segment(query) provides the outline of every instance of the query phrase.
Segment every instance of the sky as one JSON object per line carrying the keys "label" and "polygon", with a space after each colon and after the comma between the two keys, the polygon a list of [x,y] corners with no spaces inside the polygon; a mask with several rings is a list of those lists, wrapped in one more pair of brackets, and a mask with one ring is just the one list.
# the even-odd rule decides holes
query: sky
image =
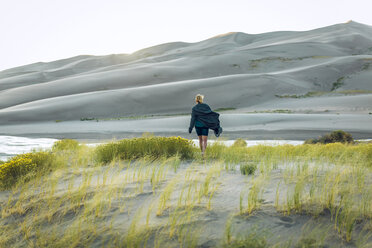
{"label": "sky", "polygon": [[351,20],[372,26],[372,1],[366,0],[242,0],[0,0],[0,71],[6,69],[36,62],[46,62],[81,55],[103,55],[123,53],[131,53],[140,49],[164,43],[177,41],[196,42],[221,34],[229,32],[243,32],[253,34],[275,31],[298,31],[309,30],[345,22]]}

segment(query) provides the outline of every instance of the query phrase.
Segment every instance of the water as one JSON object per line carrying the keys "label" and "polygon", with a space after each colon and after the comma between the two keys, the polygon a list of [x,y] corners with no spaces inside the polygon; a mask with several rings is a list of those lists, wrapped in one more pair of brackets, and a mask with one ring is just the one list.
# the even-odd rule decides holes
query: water
{"label": "water", "polygon": [[[5,161],[14,156],[20,154],[30,152],[33,150],[47,149],[53,147],[54,142],[58,141],[57,139],[43,138],[31,138],[8,136],[0,136],[0,160]],[[303,144],[304,141],[292,140],[246,140],[248,146],[253,146],[261,144],[273,146],[278,145],[290,144],[291,145],[298,145]],[[227,140],[219,142],[231,147],[235,140]],[[193,139],[193,143],[197,146],[199,146],[199,140]],[[208,140],[208,144],[213,144],[216,140]],[[94,146],[98,145],[101,143],[88,144]],[[368,140],[362,140],[365,141],[370,141]]]}
{"label": "water", "polygon": [[14,156],[20,154],[30,152],[33,150],[44,149],[51,148],[53,144],[58,139],[40,138],[27,138],[23,137],[5,136],[0,136],[0,160],[5,161]]}
{"label": "water", "polygon": [[[294,140],[244,140],[248,143],[247,144],[248,147],[258,145],[267,145],[272,146],[288,144],[293,145],[299,145],[304,143],[304,141]],[[222,143],[226,145],[227,146],[231,146],[236,141],[234,140],[228,140],[224,141],[219,141]],[[199,145],[199,140],[197,139],[193,139],[193,141],[195,145]],[[210,144],[212,144],[217,141],[214,140],[208,140],[209,145]]]}

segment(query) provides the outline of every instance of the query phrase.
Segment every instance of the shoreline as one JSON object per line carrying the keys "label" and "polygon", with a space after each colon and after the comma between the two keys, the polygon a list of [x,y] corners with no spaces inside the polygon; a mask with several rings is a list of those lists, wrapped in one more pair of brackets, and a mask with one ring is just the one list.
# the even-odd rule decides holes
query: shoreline
{"label": "shoreline", "polygon": [[[335,130],[342,130],[348,132],[356,139],[372,139],[372,115],[348,114],[337,115],[331,114],[224,114],[220,116],[221,125],[224,129],[221,138],[226,139],[235,139],[239,138],[251,140],[304,140],[318,137]],[[187,131],[190,120],[189,116],[172,117],[130,120],[86,121],[41,122],[27,123],[22,122],[5,125],[0,125],[0,135],[19,136],[23,137],[52,138],[61,139],[66,138],[75,139],[81,141],[90,141],[120,139],[124,138],[141,137],[143,133],[152,133],[157,136],[179,136],[190,139],[197,138],[195,130],[190,134]],[[209,139],[215,139],[215,136],[211,130],[209,134]]]}

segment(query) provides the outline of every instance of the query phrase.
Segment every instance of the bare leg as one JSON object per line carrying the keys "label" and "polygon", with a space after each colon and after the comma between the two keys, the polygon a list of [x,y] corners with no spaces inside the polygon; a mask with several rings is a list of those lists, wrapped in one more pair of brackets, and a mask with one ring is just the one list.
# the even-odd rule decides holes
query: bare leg
{"label": "bare leg", "polygon": [[203,146],[202,153],[203,155],[207,147],[207,142],[208,136],[202,136]]}
{"label": "bare leg", "polygon": [[203,143],[202,136],[198,136],[199,140],[199,143],[201,151],[203,152]]}

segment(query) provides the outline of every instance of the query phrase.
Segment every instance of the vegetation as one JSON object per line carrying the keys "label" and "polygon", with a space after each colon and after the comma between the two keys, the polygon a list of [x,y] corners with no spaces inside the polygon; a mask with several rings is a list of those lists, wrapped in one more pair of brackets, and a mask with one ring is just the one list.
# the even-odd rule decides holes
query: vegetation
{"label": "vegetation", "polygon": [[[176,136],[168,138],[146,135],[141,138],[121,140],[91,148],[72,140],[63,140],[56,142],[51,150],[20,155],[0,165],[0,172],[8,174],[0,178],[2,188],[11,190],[0,192],[0,197],[5,200],[0,202],[0,247],[200,247],[204,246],[221,247],[327,247],[331,245],[365,247],[371,247],[372,199],[372,143],[359,144],[343,143],[269,146],[263,145],[248,147],[241,140],[229,148],[218,141],[207,148],[205,160],[200,159],[200,151],[189,141]],[[286,240],[265,231],[267,218],[274,221],[277,231],[284,219]],[[291,227],[291,218],[301,218]],[[218,224],[226,220],[225,228]],[[209,235],[210,232],[218,233],[222,236]],[[206,238],[211,243],[204,244]],[[184,159],[192,159],[185,163]]]}
{"label": "vegetation", "polygon": [[[325,91],[314,91],[308,92],[305,94],[296,94],[290,95],[286,94],[284,95],[280,95],[276,94],[275,97],[282,98],[301,98],[316,97],[326,95],[331,96],[350,95],[369,94],[371,94],[372,92],[371,90],[339,90],[337,91],[336,90],[338,87],[329,92]],[[343,84],[337,84],[336,82],[336,86],[340,86]]]}
{"label": "vegetation", "polygon": [[335,81],[332,85],[331,91],[333,91],[339,88],[344,85],[344,81],[345,77],[341,77],[337,79],[336,82]]}
{"label": "vegetation", "polygon": [[243,139],[239,138],[235,140],[233,144],[234,147],[245,147],[247,146],[247,142]]}
{"label": "vegetation", "polygon": [[330,92],[314,91],[310,91],[312,92],[307,92],[306,94],[302,95],[296,95],[298,94],[290,95],[275,95],[276,97],[281,98],[302,98],[315,97],[324,95]]}
{"label": "vegetation", "polygon": [[224,245],[224,247],[239,248],[267,248],[271,246],[269,246],[265,237],[255,232],[251,232],[245,235],[240,235],[232,240],[228,243]]}
{"label": "vegetation", "polygon": [[54,164],[54,157],[51,153],[45,152],[35,152],[33,153],[28,153],[16,156],[10,160],[4,163],[0,164],[0,188],[7,189],[11,187],[20,181],[24,182],[30,180],[32,176],[34,176],[39,173],[43,174],[48,172]]}
{"label": "vegetation", "polygon": [[75,140],[69,139],[65,139],[58,141],[53,144],[52,151],[62,151],[75,150],[79,148],[79,142]]}
{"label": "vegetation", "polygon": [[326,144],[339,142],[344,143],[354,143],[354,140],[351,134],[341,130],[337,130],[327,134],[326,134],[322,136],[317,139],[310,139],[305,141],[305,144],[315,144],[317,143]]}
{"label": "vegetation", "polygon": [[98,119],[93,117],[84,117],[80,118],[80,121],[92,121],[97,120],[98,122]]}
{"label": "vegetation", "polygon": [[183,159],[189,159],[193,157],[193,150],[192,141],[179,137],[172,137],[168,138],[164,137],[140,137],[142,138],[124,139],[119,141],[106,144],[98,146],[95,152],[96,160],[100,163],[108,163],[116,159],[133,159],[140,158],[146,156],[150,156],[156,158],[163,157],[161,156],[169,157],[173,156],[178,155]]}
{"label": "vegetation", "polygon": [[248,163],[240,165],[240,168],[241,174],[246,175],[250,175],[254,174],[257,168],[257,165],[254,163]]}

